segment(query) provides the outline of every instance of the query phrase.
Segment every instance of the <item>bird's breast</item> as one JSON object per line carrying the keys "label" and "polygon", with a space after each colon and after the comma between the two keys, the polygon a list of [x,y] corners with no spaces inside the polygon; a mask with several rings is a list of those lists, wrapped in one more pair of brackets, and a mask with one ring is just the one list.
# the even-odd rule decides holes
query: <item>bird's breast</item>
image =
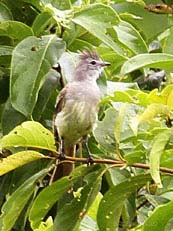
{"label": "bird's breast", "polygon": [[70,87],[70,91],[67,92],[64,105],[62,109],[57,115],[55,121],[55,125],[57,126],[59,135],[68,141],[70,143],[74,143],[78,142],[81,138],[85,136],[89,133],[91,132],[96,120],[97,116],[98,108],[98,104],[100,97],[100,93],[99,88],[92,85],[83,84],[81,85],[73,83]]}

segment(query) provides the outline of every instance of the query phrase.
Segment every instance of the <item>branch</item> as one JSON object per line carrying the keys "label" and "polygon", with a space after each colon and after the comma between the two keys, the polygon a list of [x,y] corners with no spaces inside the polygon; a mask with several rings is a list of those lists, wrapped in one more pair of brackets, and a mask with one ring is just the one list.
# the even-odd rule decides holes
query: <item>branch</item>
{"label": "branch", "polygon": [[[127,162],[120,160],[101,159],[93,159],[92,161],[93,163],[104,164],[110,164],[114,165],[118,167],[124,167],[129,166],[139,168],[146,169],[150,169],[150,166],[147,164],[138,163],[128,164]],[[84,163],[88,163],[88,159],[86,158],[79,158],[66,156],[66,161],[80,162]],[[164,167],[160,167],[159,170],[162,172],[167,172],[165,173],[173,174],[173,169],[168,168]]]}
{"label": "branch", "polygon": [[159,14],[173,14],[173,5],[167,6],[169,5],[161,4],[158,4],[154,5],[147,5],[143,8],[151,12],[153,12]]}

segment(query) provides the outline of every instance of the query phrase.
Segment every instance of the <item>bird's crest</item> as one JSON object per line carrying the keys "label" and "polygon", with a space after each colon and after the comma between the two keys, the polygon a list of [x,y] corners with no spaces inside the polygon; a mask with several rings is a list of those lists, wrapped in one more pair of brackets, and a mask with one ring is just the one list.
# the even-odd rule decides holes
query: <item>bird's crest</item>
{"label": "bird's crest", "polygon": [[97,51],[86,49],[85,50],[81,52],[79,57],[80,57],[81,60],[84,60],[90,58],[96,60],[100,60],[100,59],[97,53],[95,52]]}

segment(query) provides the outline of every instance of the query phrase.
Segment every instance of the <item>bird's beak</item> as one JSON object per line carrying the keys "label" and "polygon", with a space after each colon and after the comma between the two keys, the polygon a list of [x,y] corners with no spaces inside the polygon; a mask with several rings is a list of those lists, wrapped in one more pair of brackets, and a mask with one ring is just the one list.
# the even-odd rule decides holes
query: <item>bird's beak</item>
{"label": "bird's beak", "polygon": [[112,64],[108,62],[101,62],[101,65],[102,67],[109,66]]}

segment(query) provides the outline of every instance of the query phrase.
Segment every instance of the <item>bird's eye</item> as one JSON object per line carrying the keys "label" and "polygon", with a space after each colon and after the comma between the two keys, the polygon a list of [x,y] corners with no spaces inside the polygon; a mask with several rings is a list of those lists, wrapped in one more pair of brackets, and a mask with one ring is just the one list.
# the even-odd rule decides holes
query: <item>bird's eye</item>
{"label": "bird's eye", "polygon": [[94,60],[90,62],[90,64],[95,65],[96,64],[96,60],[95,62]]}

